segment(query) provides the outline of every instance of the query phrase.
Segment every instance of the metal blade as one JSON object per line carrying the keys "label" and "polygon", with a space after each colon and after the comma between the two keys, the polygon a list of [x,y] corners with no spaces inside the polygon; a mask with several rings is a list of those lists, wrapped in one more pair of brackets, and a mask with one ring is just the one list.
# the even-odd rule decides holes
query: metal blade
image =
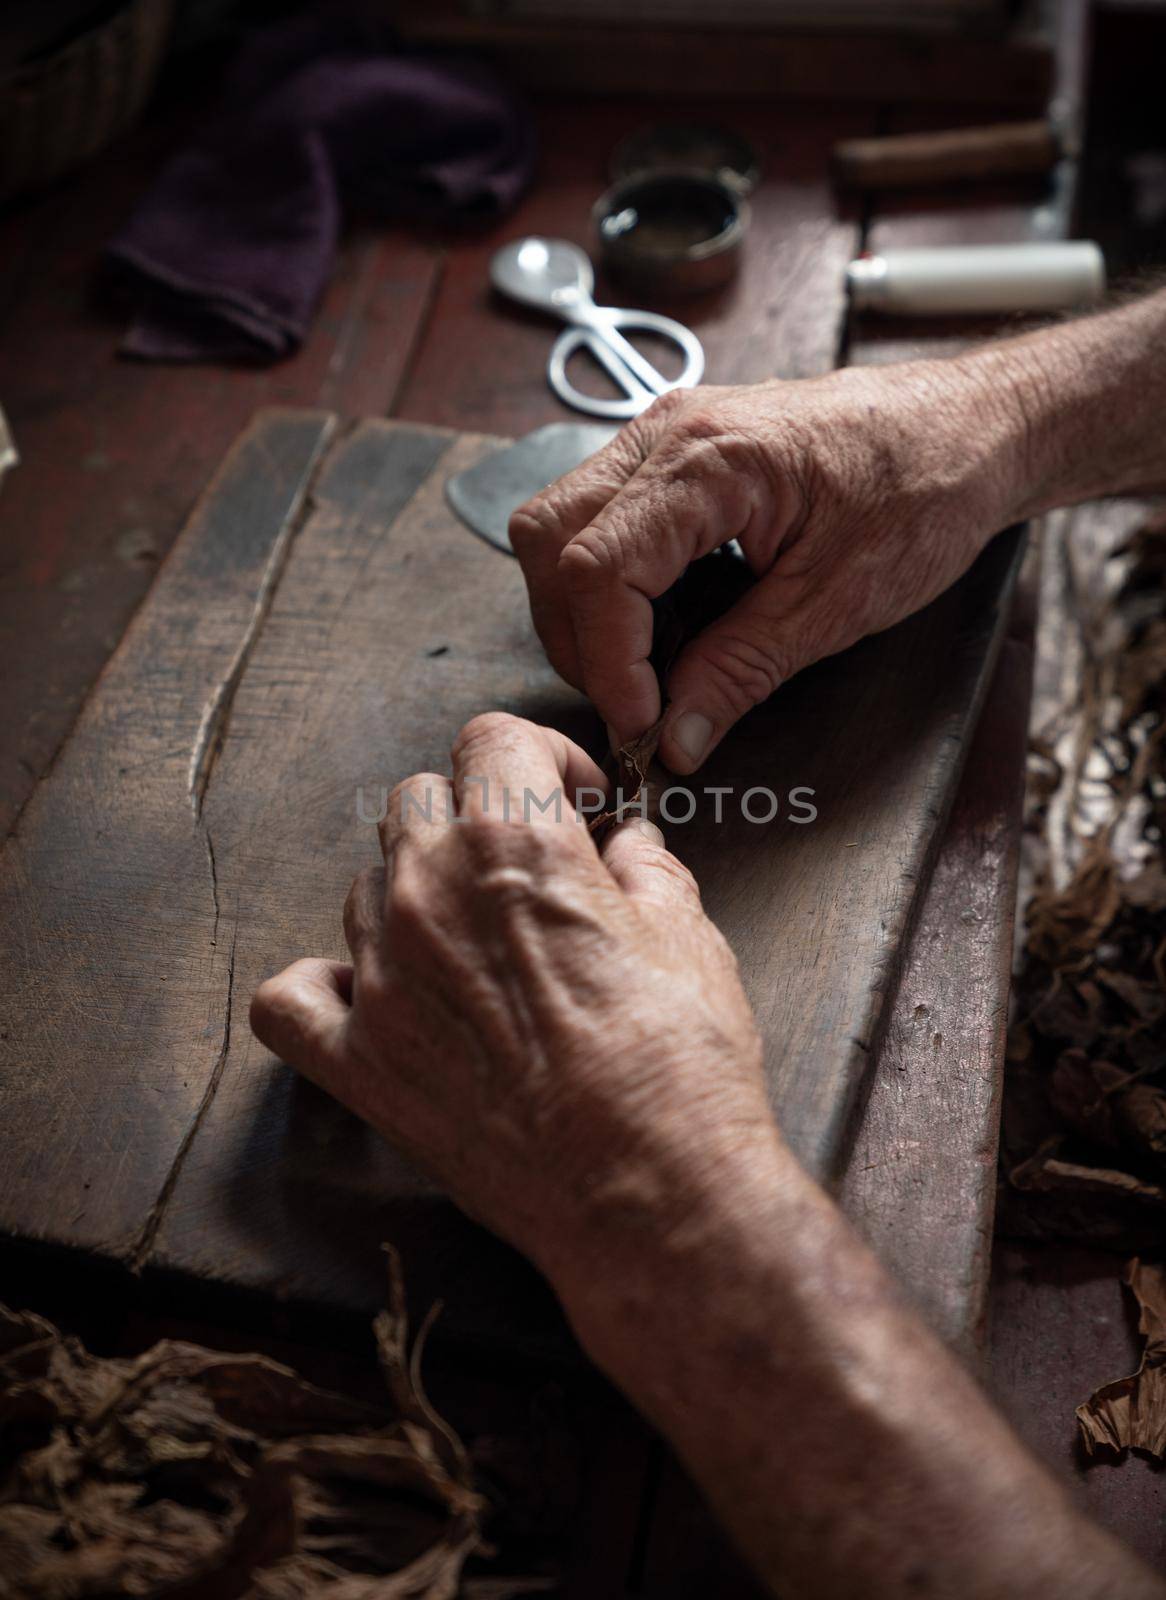
{"label": "metal blade", "polygon": [[553,423],[530,433],[512,445],[503,447],[479,463],[447,479],[445,489],[447,501],[459,518],[475,533],[500,550],[513,554],[507,533],[511,513],[525,501],[589,457],[613,438],[619,429],[601,424]]}

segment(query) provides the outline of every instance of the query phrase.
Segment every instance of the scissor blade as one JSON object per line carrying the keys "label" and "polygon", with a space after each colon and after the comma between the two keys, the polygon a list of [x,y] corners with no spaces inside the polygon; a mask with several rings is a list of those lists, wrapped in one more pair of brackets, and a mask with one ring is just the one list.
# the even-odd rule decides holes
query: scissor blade
{"label": "scissor blade", "polygon": [[503,447],[469,468],[446,479],[445,494],[450,507],[471,530],[497,548],[513,555],[508,533],[509,518],[517,507],[593,454],[617,434],[618,428],[600,424],[554,423],[535,430],[512,445]]}

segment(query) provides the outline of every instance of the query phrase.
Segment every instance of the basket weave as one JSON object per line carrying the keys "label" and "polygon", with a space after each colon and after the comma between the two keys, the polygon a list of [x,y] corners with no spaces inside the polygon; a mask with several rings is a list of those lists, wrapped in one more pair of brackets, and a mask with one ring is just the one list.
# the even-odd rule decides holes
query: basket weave
{"label": "basket weave", "polygon": [[131,0],[105,22],[71,40],[59,50],[21,66],[0,79],[0,203],[48,184],[91,158],[136,119],[156,79],[170,31],[174,0]]}

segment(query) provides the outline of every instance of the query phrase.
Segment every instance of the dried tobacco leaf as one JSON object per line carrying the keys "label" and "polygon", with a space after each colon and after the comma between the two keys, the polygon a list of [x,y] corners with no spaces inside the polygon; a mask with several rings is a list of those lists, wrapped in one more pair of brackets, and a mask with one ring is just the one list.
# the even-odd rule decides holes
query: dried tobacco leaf
{"label": "dried tobacco leaf", "polygon": [[1090,850],[1069,884],[1059,891],[1045,883],[1037,886],[1026,910],[1027,952],[1054,972],[1077,963],[1092,952],[1112,922],[1120,904],[1116,865],[1107,845],[1101,841]]}
{"label": "dried tobacco leaf", "polygon": [[[383,1600],[450,1600],[475,1593],[463,1570],[468,1557],[480,1550],[485,1501],[475,1488],[466,1450],[425,1399],[417,1373],[418,1346],[408,1358],[404,1316],[397,1308],[377,1318],[376,1335],[391,1399],[380,1408],[316,1387],[285,1366],[259,1354],[231,1354],[166,1340],[134,1359],[97,1358],[38,1316],[0,1310],[0,1597],[9,1600],[78,1600],[149,1596],[153,1600]],[[481,1597],[546,1588],[542,1579],[478,1589]]]}
{"label": "dried tobacco leaf", "polygon": [[1134,1374],[1107,1384],[1096,1391],[1076,1412],[1083,1447],[1089,1457],[1104,1452],[1119,1454],[1132,1448],[1162,1460],[1166,1455],[1166,1270],[1136,1259],[1130,1263],[1124,1278],[1139,1303],[1139,1331],[1146,1340],[1139,1368]]}
{"label": "dried tobacco leaf", "polygon": [[1093,1193],[1110,1198],[1116,1196],[1166,1208],[1166,1187],[1145,1182],[1124,1171],[1076,1163],[1040,1154],[1014,1168],[1008,1176],[1014,1188],[1042,1193],[1056,1192]]}
{"label": "dried tobacco leaf", "polygon": [[1117,586],[1098,569],[1091,584],[1076,583],[1073,595],[1083,666],[1076,702],[1060,709],[1034,744],[1039,766],[1030,785],[1028,851],[1039,863],[1025,911],[1025,937],[1015,983],[1015,1017],[1009,1040],[1002,1152],[1009,1188],[1000,1216],[1021,1232],[1089,1239],[1128,1249],[1140,1248],[1166,1196],[1166,875],[1162,859],[1166,799],[1166,519],[1146,525],[1116,553],[1126,567]]}

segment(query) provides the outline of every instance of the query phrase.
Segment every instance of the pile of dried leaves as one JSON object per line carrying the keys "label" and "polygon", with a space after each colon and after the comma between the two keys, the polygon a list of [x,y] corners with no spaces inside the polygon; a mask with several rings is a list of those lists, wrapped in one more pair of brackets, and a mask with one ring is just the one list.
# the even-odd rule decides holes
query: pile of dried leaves
{"label": "pile of dried leaves", "polygon": [[[1162,864],[1166,801],[1166,519],[1149,524],[1112,555],[1110,591],[1080,617],[1081,670],[1077,700],[1036,745],[1035,822],[1041,855],[1026,913],[1009,1049],[1003,1149],[1006,1183],[1000,1208],[1007,1232],[1067,1237],[1129,1252],[1160,1253],[1166,1243],[1166,873]],[[1131,1444],[1161,1450],[1166,1440],[1166,1386],[1160,1364],[1165,1303],[1160,1272],[1135,1261],[1128,1276],[1143,1308],[1144,1331],[1158,1340],[1139,1378],[1123,1380],[1140,1399],[1147,1426],[1130,1431],[1130,1394],[1116,1421],[1110,1385],[1081,1410],[1086,1448]]]}
{"label": "pile of dried leaves", "polygon": [[227,1354],[184,1343],[163,1341],[135,1359],[98,1359],[37,1315],[0,1310],[0,1597],[24,1600],[92,1600],[128,1596],[179,1600],[448,1600],[461,1595],[488,1600],[546,1585],[465,1577],[465,1562],[482,1547],[483,1497],[476,1491],[466,1450],[429,1404],[419,1384],[416,1347],[408,1360],[403,1315],[385,1311],[374,1328],[389,1400],[380,1408],[317,1387],[263,1354]]}

